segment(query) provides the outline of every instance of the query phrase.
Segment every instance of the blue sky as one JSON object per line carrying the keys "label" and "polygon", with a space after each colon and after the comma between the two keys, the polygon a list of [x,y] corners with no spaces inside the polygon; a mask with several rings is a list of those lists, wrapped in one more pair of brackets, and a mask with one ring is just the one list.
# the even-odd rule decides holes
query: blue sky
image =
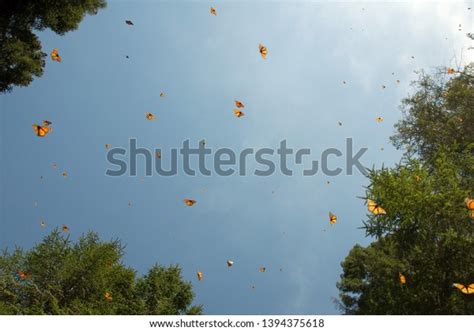
{"label": "blue sky", "polygon": [[[330,3],[303,1],[109,1],[108,7],[95,16],[86,17],[77,30],[60,37],[49,31],[39,33],[45,53],[57,47],[63,60],[60,64],[47,59],[44,75],[26,88],[15,88],[12,93],[0,96],[1,192],[0,247],[33,246],[53,227],[68,224],[73,239],[90,230],[96,231],[105,239],[120,237],[127,246],[125,262],[143,273],[155,263],[181,265],[185,279],[193,282],[197,303],[203,303],[206,314],[338,314],[331,297],[337,297],[336,283],[341,272],[340,263],[353,245],[370,243],[360,228],[367,212],[362,199],[367,181],[360,173],[329,178],[320,173],[309,178],[301,175],[301,166],[294,166],[295,175],[208,177],[203,176],[147,177],[108,177],[105,144],[127,148],[129,138],[136,137],[141,147],[162,148],[165,165],[168,148],[179,148],[186,138],[193,144],[204,138],[210,148],[228,147],[238,151],[248,147],[276,147],[284,138],[292,148],[310,148],[316,160],[324,149],[332,147],[344,149],[346,137],[353,138],[355,148],[368,147],[361,161],[368,167],[395,164],[402,156],[387,141],[402,115],[398,108],[401,99],[411,93],[410,81],[416,78],[415,70],[457,65],[473,59],[465,33],[472,31],[472,2],[344,2]],[[34,136],[30,125],[50,119],[54,131],[43,140]],[[234,99],[244,102],[246,116],[237,120],[232,113]],[[268,58],[264,61],[257,50],[260,42],[268,47]],[[338,224],[329,227],[327,214],[330,210],[338,216]],[[191,209],[182,203],[184,197],[199,201]],[[144,113],[150,111],[156,115],[156,121],[146,121]],[[208,13],[211,3],[218,10],[216,18]],[[205,274],[202,282],[195,280],[198,269]],[[226,268],[227,258],[235,261],[233,268]],[[343,160],[334,159],[332,166],[343,166]],[[133,27],[125,25],[126,18],[135,22]],[[40,219],[48,223],[44,230],[39,225]],[[375,121],[377,116],[385,117],[383,124]],[[268,268],[264,274],[258,271],[260,265]],[[61,176],[63,170],[68,172],[68,179]]]}

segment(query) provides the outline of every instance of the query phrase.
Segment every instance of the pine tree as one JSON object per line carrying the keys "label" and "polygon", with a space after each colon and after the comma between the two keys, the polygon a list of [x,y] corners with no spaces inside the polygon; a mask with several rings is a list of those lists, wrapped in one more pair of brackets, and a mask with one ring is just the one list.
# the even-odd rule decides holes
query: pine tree
{"label": "pine tree", "polygon": [[113,315],[174,314],[202,314],[202,306],[191,306],[194,296],[191,283],[182,280],[181,269],[177,266],[164,267],[156,264],[144,277],[138,277],[136,271],[122,263],[124,248],[119,240],[101,241],[96,233],[89,233],[83,236],[75,243],[55,229],[39,244],[27,251],[17,248],[12,252],[4,250],[0,257],[0,314],[66,314],[70,315],[81,314]]}
{"label": "pine tree", "polygon": [[1,0],[0,5],[0,93],[8,92],[15,86],[27,86],[33,81],[34,77],[40,77],[43,73],[46,53],[42,52],[40,41],[34,32],[49,28],[56,33],[62,35],[69,31],[75,30],[86,14],[93,15],[106,6],[106,0],[78,0],[74,1],[64,0],[49,1],[45,0]]}
{"label": "pine tree", "polygon": [[[367,248],[356,245],[342,263],[343,273],[338,284],[342,310],[348,314],[474,314],[474,295],[464,294],[452,285],[457,282],[466,285],[474,283],[474,219],[470,218],[465,199],[473,196],[474,178],[474,87],[473,64],[462,71],[448,77],[444,69],[431,76],[423,74],[415,84],[416,93],[403,101],[404,119],[397,124],[398,133],[392,138],[396,146],[407,150],[404,160],[394,168],[373,169],[368,176],[370,183],[366,192],[366,197],[374,200],[386,210],[386,215],[369,215],[364,227],[367,235],[375,239]],[[401,282],[399,272],[405,277],[406,283]]]}

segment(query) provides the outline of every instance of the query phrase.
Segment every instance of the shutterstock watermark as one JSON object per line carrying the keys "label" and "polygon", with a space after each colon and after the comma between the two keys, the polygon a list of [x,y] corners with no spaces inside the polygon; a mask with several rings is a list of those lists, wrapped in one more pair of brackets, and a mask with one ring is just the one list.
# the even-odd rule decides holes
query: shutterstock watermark
{"label": "shutterstock watermark", "polygon": [[[106,175],[114,177],[127,175],[132,176],[137,176],[139,159],[144,159],[144,176],[152,176],[154,172],[161,176],[175,176],[181,173],[190,176],[195,176],[199,174],[206,176],[230,176],[234,175],[243,176],[270,176],[279,171],[282,175],[293,176],[295,165],[303,166],[302,176],[315,176],[319,171],[328,176],[337,176],[341,174],[352,175],[355,169],[360,173],[366,175],[368,169],[361,164],[361,159],[368,148],[359,148],[354,154],[353,142],[352,138],[346,138],[346,145],[344,151],[334,148],[327,148],[320,152],[320,158],[316,160],[312,159],[312,152],[310,148],[301,148],[297,149],[289,148],[286,140],[280,141],[278,148],[246,148],[237,152],[229,148],[219,148],[214,150],[207,147],[204,140],[199,141],[196,148],[191,148],[189,140],[185,140],[180,148],[171,148],[167,154],[158,148],[153,150],[138,146],[136,138],[130,138],[128,148],[117,147],[109,149],[107,153],[107,160],[110,167],[106,171]],[[335,161],[341,161],[342,156],[344,163],[343,167],[334,165]],[[248,171],[248,165],[257,165],[253,171]]]}

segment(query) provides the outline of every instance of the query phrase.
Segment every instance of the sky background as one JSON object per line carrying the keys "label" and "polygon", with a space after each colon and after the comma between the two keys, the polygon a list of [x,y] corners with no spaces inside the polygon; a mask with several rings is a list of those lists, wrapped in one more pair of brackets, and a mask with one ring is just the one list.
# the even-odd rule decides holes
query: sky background
{"label": "sky background", "polygon": [[[312,158],[318,160],[323,149],[334,147],[345,151],[345,138],[354,138],[354,148],[369,148],[361,160],[368,168],[395,165],[402,156],[388,142],[401,115],[400,100],[411,93],[410,82],[417,77],[413,70],[433,71],[438,66],[454,67],[473,60],[466,33],[472,31],[472,2],[340,2],[330,3],[303,1],[108,1],[108,8],[85,18],[78,29],[61,37],[49,31],[39,33],[44,52],[48,54],[44,75],[26,88],[14,88],[12,93],[0,96],[0,146],[1,150],[0,247],[31,247],[52,229],[67,223],[73,240],[89,230],[97,231],[103,239],[121,238],[126,245],[125,263],[143,273],[155,263],[181,265],[185,279],[192,281],[197,303],[204,305],[205,314],[339,314],[332,298],[339,296],[336,287],[341,271],[340,264],[353,245],[370,243],[360,228],[367,212],[363,199],[368,181],[359,173],[328,178],[321,173],[311,177],[302,176],[302,166],[293,166],[293,177],[277,173],[270,177],[240,176],[221,177],[187,176],[162,177],[156,174],[144,179],[143,163],[139,163],[139,176],[108,177],[105,144],[127,148],[129,138],[136,137],[140,147],[163,149],[162,161],[166,164],[169,148],[179,148],[187,138],[195,147],[199,139],[205,139],[209,148],[278,148],[280,140],[286,139],[290,148],[312,148]],[[54,131],[42,140],[34,135],[31,124],[50,120]],[[234,99],[245,103],[245,116],[239,119],[233,116]],[[58,47],[62,63],[51,62],[49,52]],[[260,42],[268,47],[268,57],[264,61],[257,50]],[[337,225],[329,226],[328,211],[338,215]],[[331,167],[344,166],[343,158],[332,158]],[[197,199],[195,207],[185,207],[183,198]],[[144,113],[150,111],[156,115],[156,121],[146,121]],[[205,274],[201,283],[195,278],[198,269]],[[210,4],[217,8],[216,18],[209,13]],[[228,259],[235,260],[232,269],[225,266]],[[136,24],[131,27],[124,24],[127,18]],[[264,274],[258,271],[260,265],[268,268]],[[47,221],[44,229],[39,226],[40,219]],[[375,122],[377,116],[385,117],[382,123]],[[248,172],[256,167],[251,161]]]}

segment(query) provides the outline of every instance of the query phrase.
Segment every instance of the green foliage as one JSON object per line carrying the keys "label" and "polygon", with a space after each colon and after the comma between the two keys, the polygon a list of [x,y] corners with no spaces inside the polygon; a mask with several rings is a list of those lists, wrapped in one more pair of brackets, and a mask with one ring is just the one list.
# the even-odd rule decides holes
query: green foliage
{"label": "green foliage", "polygon": [[30,84],[35,76],[38,77],[42,75],[45,62],[45,53],[41,51],[41,44],[33,30],[43,30],[47,28],[61,35],[76,29],[86,14],[95,15],[99,9],[106,7],[106,0],[77,0],[73,1],[65,0],[1,0],[0,5],[0,93],[10,91],[13,86],[26,86]]}
{"label": "green foliage", "polygon": [[[5,250],[0,257],[0,314],[106,314],[110,315],[119,314],[123,315],[132,314],[202,314],[202,306],[191,306],[194,297],[191,284],[182,280],[180,267],[175,266],[165,267],[156,265],[143,277],[136,277],[136,271],[122,264],[123,247],[119,241],[102,242],[96,233],[90,233],[81,237],[75,244],[55,230],[31,250],[26,252],[18,248],[10,253]],[[19,277],[19,271],[24,272],[28,277],[23,280]],[[106,300],[105,293],[111,294],[112,300]]]}
{"label": "green foliage", "polygon": [[[364,227],[367,235],[376,239],[366,248],[356,245],[342,263],[343,273],[338,284],[343,312],[350,314],[474,314],[474,295],[465,295],[451,285],[455,283],[470,284],[474,282],[474,222],[469,216],[464,200],[473,194],[474,157],[472,153],[473,139],[472,125],[474,121],[472,64],[460,74],[443,83],[439,76],[431,77],[424,75],[414,85],[418,87],[415,95],[404,100],[406,116],[397,126],[398,133],[393,139],[398,146],[410,148],[415,154],[407,153],[405,160],[394,168],[384,168],[370,171],[368,176],[370,183],[365,196],[376,201],[387,211],[386,215],[369,215]],[[399,280],[399,271],[406,276],[406,284],[401,284]],[[414,160],[413,155],[420,157]]]}
{"label": "green foliage", "polygon": [[406,147],[408,156],[416,155],[428,163],[440,147],[453,151],[452,157],[457,157],[456,153],[462,154],[467,150],[474,150],[474,131],[472,127],[474,120],[474,64],[470,64],[464,68],[461,74],[456,74],[451,80],[445,69],[441,69],[436,75],[432,76],[422,73],[419,80],[413,83],[417,93],[402,100],[402,109],[405,113],[405,118],[396,124],[397,134],[391,138],[397,148]]}
{"label": "green foliage", "polygon": [[138,283],[138,289],[146,304],[146,314],[153,315],[167,315],[190,314],[195,315],[201,313],[202,307],[198,306],[188,307],[193,298],[193,294],[191,290],[191,284],[182,281],[180,275],[181,271],[178,266],[170,266],[168,269],[156,264]]}

